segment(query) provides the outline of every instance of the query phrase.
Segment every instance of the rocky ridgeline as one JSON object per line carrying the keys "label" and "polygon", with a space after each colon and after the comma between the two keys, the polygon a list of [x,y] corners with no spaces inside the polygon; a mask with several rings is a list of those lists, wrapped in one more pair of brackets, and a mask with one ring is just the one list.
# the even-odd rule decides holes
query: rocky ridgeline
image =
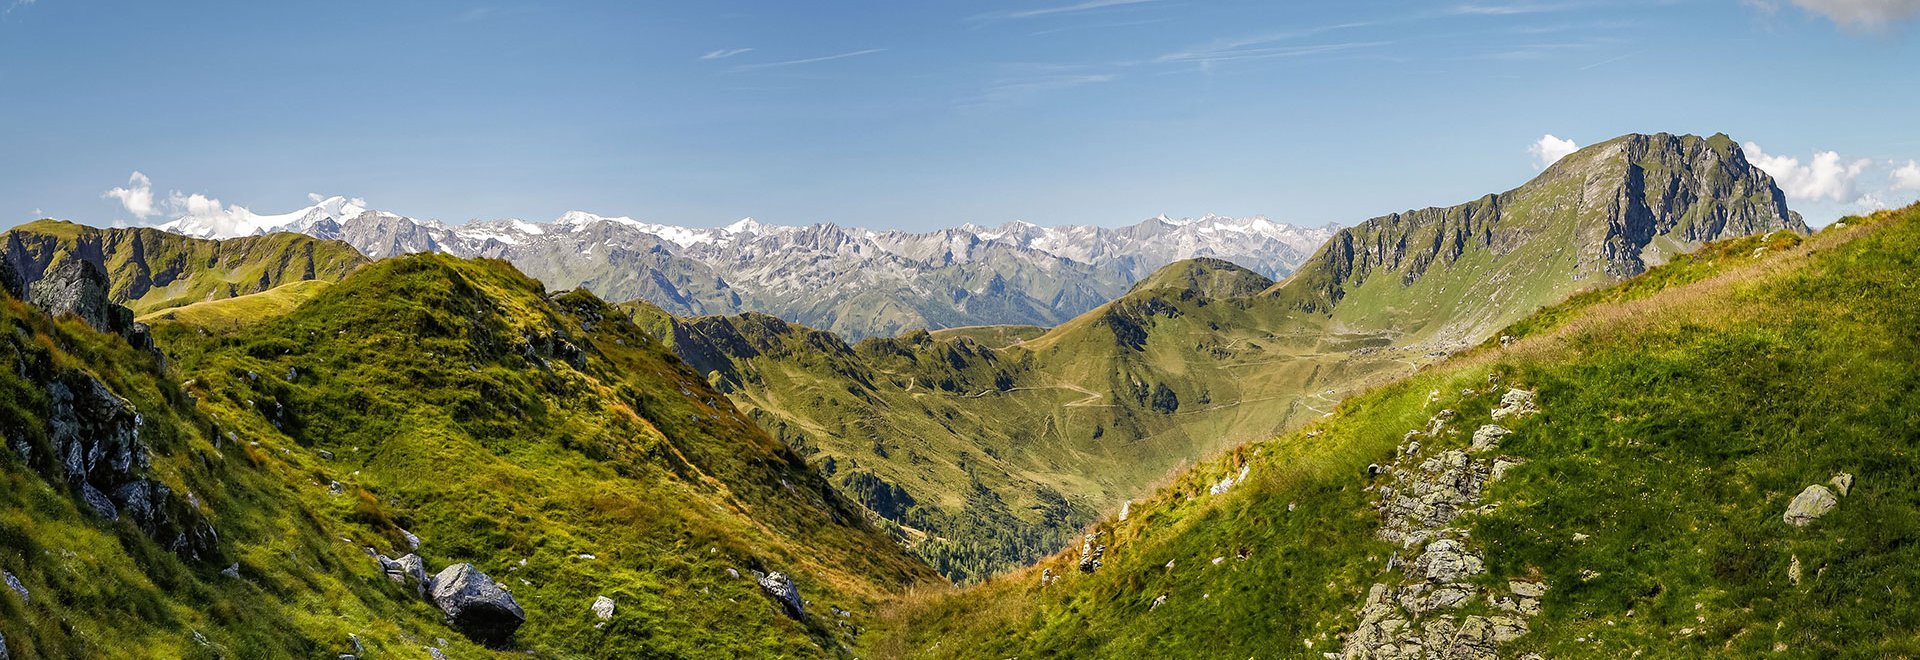
{"label": "rocky ridgeline", "polygon": [[[1400,546],[1387,563],[1387,580],[1373,585],[1357,613],[1360,622],[1339,653],[1326,653],[1327,658],[1496,658],[1499,645],[1528,633],[1527,619],[1538,613],[1548,585],[1537,581],[1509,580],[1504,589],[1484,590],[1471,581],[1485,572],[1485,556],[1464,528],[1453,524],[1463,514],[1487,508],[1480,504],[1485,487],[1521,461],[1498,456],[1499,442],[1512,431],[1492,423],[1473,431],[1464,449],[1439,449],[1460,434],[1452,425],[1454,410],[1442,410],[1423,428],[1407,433],[1392,464],[1369,466],[1369,473],[1385,476],[1389,483],[1378,486],[1376,505],[1383,517],[1378,537]],[[1533,392],[1511,388],[1491,415],[1497,423],[1537,413]],[[1464,614],[1478,599],[1486,602],[1488,614]]]}
{"label": "rocky ridgeline", "polygon": [[[22,435],[4,439],[6,446],[52,481],[66,484],[86,509],[111,522],[126,519],[159,544],[186,560],[202,560],[218,556],[217,535],[193,493],[178,493],[155,477],[143,414],[91,373],[42,360],[12,366],[17,375],[37,384],[47,396],[45,443]],[[96,266],[80,259],[68,259],[52,266],[42,278],[28,285],[10,264],[0,268],[0,288],[53,317],[74,316],[100,331],[122,335],[134,348],[153,350],[146,327],[134,322],[131,311],[108,300],[106,275]]]}

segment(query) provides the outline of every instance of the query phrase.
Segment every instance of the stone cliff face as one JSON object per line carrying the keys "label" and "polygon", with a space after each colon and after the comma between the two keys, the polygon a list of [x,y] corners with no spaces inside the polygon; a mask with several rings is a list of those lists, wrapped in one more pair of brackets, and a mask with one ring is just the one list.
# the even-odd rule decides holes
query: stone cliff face
{"label": "stone cliff face", "polygon": [[[1809,232],[1799,215],[1787,209],[1784,196],[1770,176],[1747,161],[1736,142],[1722,134],[1708,138],[1661,134],[1624,136],[1571,154],[1522,187],[1453,207],[1421,209],[1379,217],[1338,232],[1294,277],[1271,292],[1286,292],[1300,308],[1328,312],[1354,290],[1375,278],[1392,277],[1404,288],[1484,252],[1484,262],[1492,264],[1572,266],[1565,276],[1574,283],[1629,277],[1711,240],[1782,230]],[[1550,254],[1571,249],[1576,259],[1563,264]]]}
{"label": "stone cliff face", "polygon": [[1624,163],[1624,180],[1608,209],[1603,253],[1606,274],[1619,279],[1643,273],[1648,266],[1648,251],[1659,237],[1690,244],[1785,229],[1804,234],[1810,232],[1798,214],[1788,210],[1784,196],[1770,176],[1748,162],[1739,146],[1723,134],[1704,139],[1665,135],[1632,135],[1609,144],[1592,158],[1610,166],[1616,162]]}

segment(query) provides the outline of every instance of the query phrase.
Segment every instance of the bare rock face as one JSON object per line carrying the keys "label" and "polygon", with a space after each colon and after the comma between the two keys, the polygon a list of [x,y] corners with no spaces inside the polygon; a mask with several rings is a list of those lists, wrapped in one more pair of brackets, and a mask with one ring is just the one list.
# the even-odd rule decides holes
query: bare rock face
{"label": "bare rock face", "polygon": [[91,263],[81,259],[73,258],[61,261],[49,268],[42,279],[33,283],[28,289],[27,301],[52,316],[71,314],[80,318],[93,327],[104,332],[114,332],[115,328],[131,322],[131,311],[126,312],[124,322],[115,311],[118,306],[111,302],[108,296],[109,283],[104,272]]}
{"label": "bare rock face", "polygon": [[25,287],[25,301],[52,316],[74,315],[98,331],[123,335],[137,348],[147,349],[153,347],[147,327],[136,322],[132,310],[112,302],[109,294],[110,284],[106,274],[96,265],[80,258],[69,258],[51,265],[40,279]]}
{"label": "bare rock face", "polygon": [[447,616],[452,626],[477,642],[491,646],[505,645],[525,620],[525,614],[512,595],[489,577],[468,563],[458,563],[443,569],[434,579],[431,590],[431,599]]}
{"label": "bare rock face", "polygon": [[805,620],[804,602],[796,586],[790,578],[782,573],[776,571],[759,578],[758,583],[762,590],[779,603],[787,614],[797,620]]}
{"label": "bare rock face", "polygon": [[[210,524],[189,502],[149,475],[151,450],[142,437],[143,418],[131,403],[113,393],[98,379],[80,372],[71,372],[49,382],[46,387],[51,406],[48,419],[54,474],[72,487],[81,500],[99,516],[115,521],[125,516],[151,538],[183,558],[198,559],[212,554],[218,538]],[[35,449],[24,443],[15,443],[14,450],[32,462]]]}
{"label": "bare rock face", "polygon": [[1092,573],[1098,570],[1102,564],[1102,559],[1106,546],[1097,542],[1099,534],[1085,534],[1078,564],[1079,570],[1086,573]]}

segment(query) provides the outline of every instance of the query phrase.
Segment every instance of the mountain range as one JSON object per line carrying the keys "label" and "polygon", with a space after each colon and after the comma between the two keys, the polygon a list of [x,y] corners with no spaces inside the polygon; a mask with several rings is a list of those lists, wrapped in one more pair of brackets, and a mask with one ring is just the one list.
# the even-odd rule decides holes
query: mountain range
{"label": "mountain range", "polygon": [[292,213],[267,216],[223,209],[219,215],[185,216],[159,226],[163,230],[201,238],[233,238],[277,232],[294,232],[350,244],[371,259],[422,252],[505,259],[556,289],[583,286],[610,300],[643,299],[681,316],[759,311],[854,337],[894,335],[907,330],[989,325],[1055,325],[1115,297],[1153,270],[1182,259],[1204,257],[1228,259],[1275,278],[1288,274],[1332,233],[1332,227],[1303,228],[1255,218],[1151,219],[1123,228],[1084,226],[1044,227],[1017,221],[993,228],[971,225],[925,233],[881,231],[821,224],[802,227],[771,225],[747,219],[720,228],[687,228],[574,211],[548,223],[496,219],[455,225],[367,209],[362,202],[334,196]]}
{"label": "mountain range", "polygon": [[[1334,232],[1283,278],[1221,257],[1179,260],[1136,276],[1115,296],[1055,325],[968,326],[856,339],[762,312],[680,315],[644,299],[612,304],[586,288],[541,281],[500,257],[463,258],[441,248],[365,259],[348,229],[420,237],[447,228],[360,210],[342,224],[326,209],[301,213],[302,231],[218,240],[42,221],[7,231],[0,267],[0,401],[0,519],[0,647],[23,657],[174,656],[667,656],[986,657],[1295,656],[1372,657],[1913,655],[1920,610],[1903,604],[1920,526],[1910,457],[1918,310],[1910,290],[1920,209],[1850,219],[1812,233],[1731,138],[1629,134],[1572,153],[1521,186],[1464,203],[1380,216]],[[858,230],[739,226],[744,242],[868,251]],[[581,234],[543,249],[604,249],[630,225],[576,218],[482,239]]]}

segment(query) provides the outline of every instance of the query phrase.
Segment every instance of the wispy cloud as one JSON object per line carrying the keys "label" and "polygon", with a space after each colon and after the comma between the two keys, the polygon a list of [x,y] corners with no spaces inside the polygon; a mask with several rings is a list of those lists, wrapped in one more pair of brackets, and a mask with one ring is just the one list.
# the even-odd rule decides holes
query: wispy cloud
{"label": "wispy cloud", "polygon": [[36,0],[12,0],[12,1],[4,12],[0,12],[0,14],[10,14],[17,9],[34,4]]}
{"label": "wispy cloud", "polygon": [[1166,23],[1170,19],[1161,18],[1157,19],[1080,25],[1070,25],[1031,32],[1028,36],[1043,36],[1073,31],[1096,29],[1106,29],[1152,25]]}
{"label": "wispy cloud", "polygon": [[1629,53],[1596,62],[1580,67],[1581,71],[1589,70],[1626,60],[1634,56],[1636,53]]}
{"label": "wispy cloud", "polygon": [[497,13],[497,9],[493,7],[482,6],[467,9],[455,18],[455,22],[473,22],[483,20],[492,16]]}
{"label": "wispy cloud", "polygon": [[732,48],[730,49],[720,49],[709,52],[701,56],[699,60],[716,60],[728,58],[754,51],[754,48]]}
{"label": "wispy cloud", "polygon": [[800,65],[832,61],[885,52],[887,48],[873,48],[824,56],[765,63],[751,64],[737,66],[734,70],[753,70]]}
{"label": "wispy cloud", "polygon": [[[1893,24],[1920,16],[1920,0],[1790,0],[1792,4],[1806,11],[1820,15],[1844,27],[1871,29],[1883,29]],[[1780,0],[1742,0],[1743,4],[1771,13],[1777,11]]]}
{"label": "wispy cloud", "polygon": [[1572,10],[1581,7],[1583,3],[1548,3],[1526,2],[1507,2],[1505,3],[1470,3],[1457,5],[1447,10],[1448,14],[1460,16],[1504,16],[1548,13]]}
{"label": "wispy cloud", "polygon": [[974,20],[1011,19],[1022,19],[1082,12],[1107,8],[1156,2],[1161,0],[1087,0],[1078,3],[1021,10],[1012,10],[975,15]]}
{"label": "wispy cloud", "polygon": [[1353,22],[1245,37],[1217,40],[1213,42],[1159,56],[1153,62],[1162,63],[1228,61],[1297,56],[1363,47],[1383,45],[1387,42],[1358,42],[1296,46],[1281,46],[1275,45],[1326,33],[1365,27],[1372,24],[1363,22]]}
{"label": "wispy cloud", "polygon": [[1013,105],[1037,95],[1091,85],[1111,82],[1120,79],[1120,75],[1112,73],[1060,73],[1002,79],[988,86],[979,96],[960,101],[956,107],[971,109],[989,109]]}

